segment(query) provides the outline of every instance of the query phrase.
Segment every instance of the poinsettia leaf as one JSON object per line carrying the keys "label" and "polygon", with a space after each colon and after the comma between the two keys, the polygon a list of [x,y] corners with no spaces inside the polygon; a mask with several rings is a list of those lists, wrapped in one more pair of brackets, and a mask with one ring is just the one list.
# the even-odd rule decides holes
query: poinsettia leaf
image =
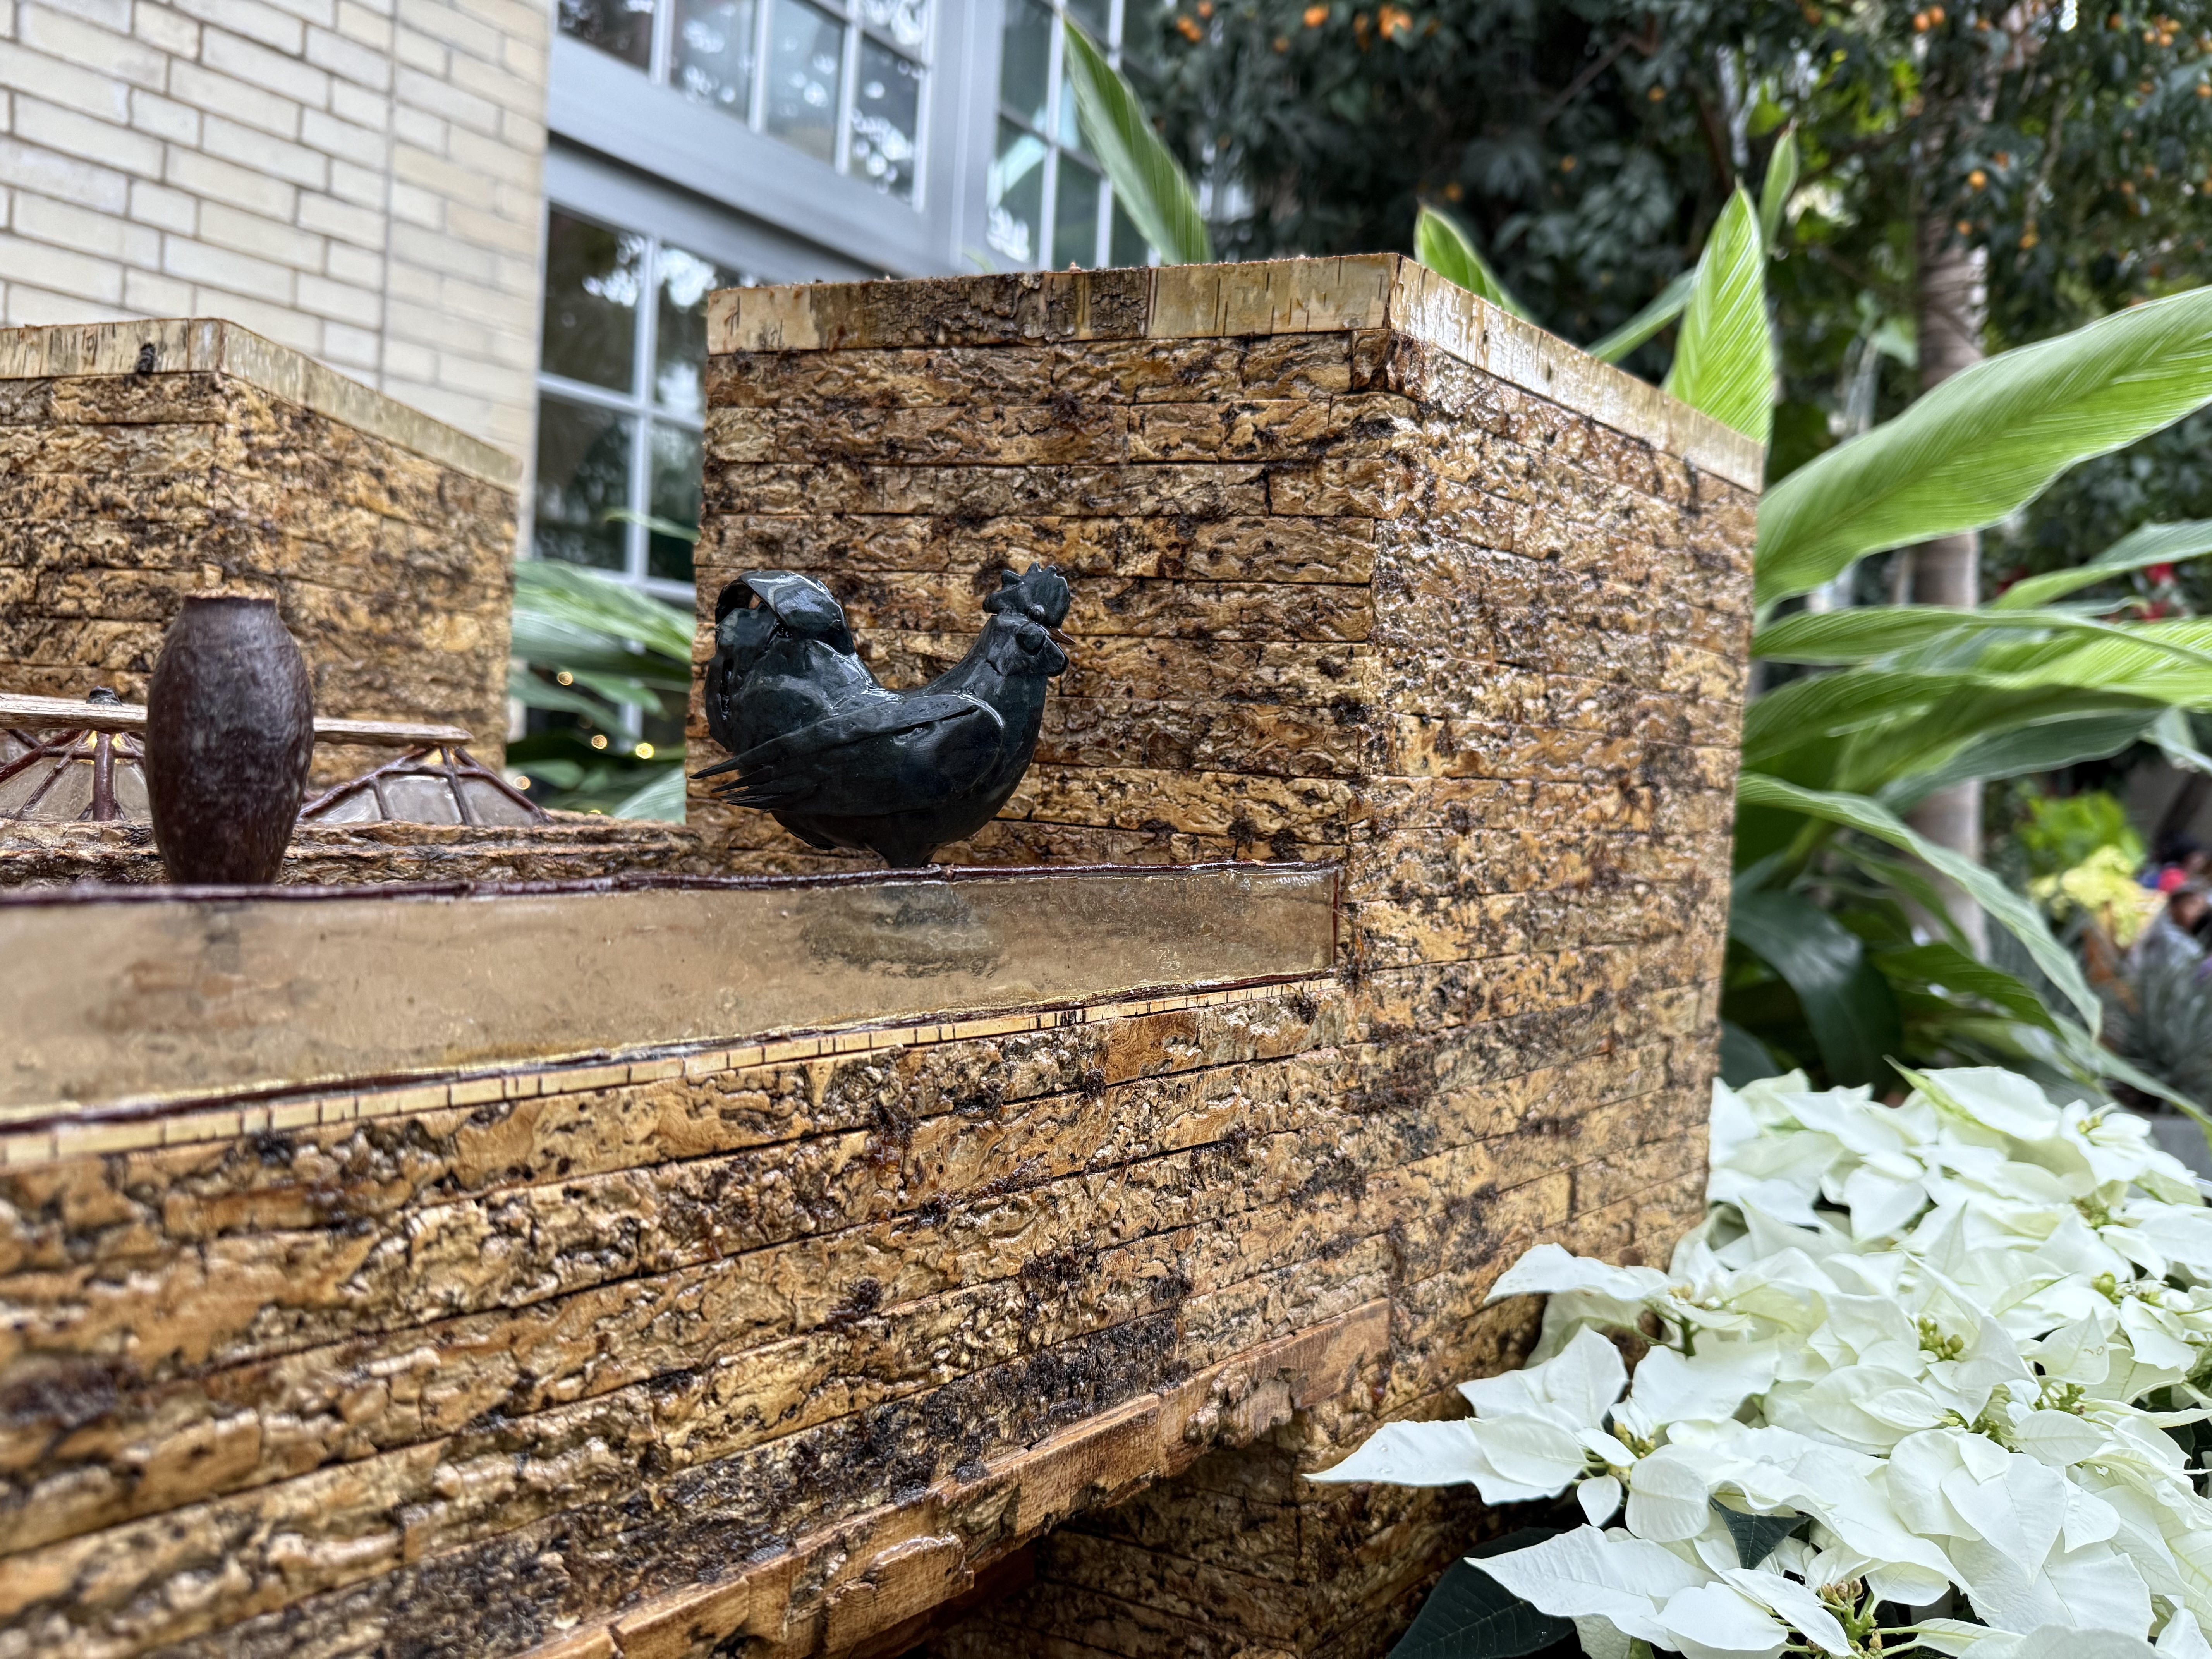
{"label": "poinsettia leaf", "polygon": [[1546,1530],[1524,1528],[1477,1547],[1472,1559],[1455,1560],[1424,1604],[1412,1627],[1390,1651],[1389,1659],[1523,1659],[1572,1638],[1576,1630],[1570,1620],[1544,1613],[1506,1589],[1477,1565],[1477,1559],[1526,1547],[1554,1534]]}
{"label": "poinsettia leaf", "polygon": [[1735,1511],[1714,1500],[1711,1509],[1720,1516],[1734,1540],[1741,1566],[1752,1569],[1760,1565],[1783,1540],[1806,1524],[1806,1517],[1796,1515],[1755,1515]]}

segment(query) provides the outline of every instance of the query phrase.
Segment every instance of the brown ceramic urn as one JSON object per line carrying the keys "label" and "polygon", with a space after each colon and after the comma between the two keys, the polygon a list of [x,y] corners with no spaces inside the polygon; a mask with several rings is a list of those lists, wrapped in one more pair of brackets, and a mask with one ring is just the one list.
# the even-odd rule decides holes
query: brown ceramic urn
{"label": "brown ceramic urn", "polygon": [[313,693],[306,666],[271,599],[212,593],[188,597],[167,635],[149,687],[144,769],[156,843],[172,881],[182,884],[264,884],[276,880],[301,803],[313,744]]}

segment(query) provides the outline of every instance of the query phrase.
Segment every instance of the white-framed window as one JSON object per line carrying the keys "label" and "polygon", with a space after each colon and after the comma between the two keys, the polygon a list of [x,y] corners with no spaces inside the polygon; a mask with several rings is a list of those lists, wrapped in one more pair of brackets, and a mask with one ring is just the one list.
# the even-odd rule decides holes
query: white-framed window
{"label": "white-framed window", "polygon": [[876,188],[884,195],[920,207],[923,135],[927,128],[933,0],[558,0],[561,32],[647,73],[649,77]]}
{"label": "white-framed window", "polygon": [[1118,64],[1125,0],[1004,0],[1000,59],[998,116],[989,179],[987,238],[992,257],[1017,267],[1145,265],[1150,255],[1144,240],[1113,201],[1111,188],[1085,143],[1066,70],[1066,28],[1072,18]]}
{"label": "white-framed window", "polygon": [[661,237],[605,223],[556,204],[548,210],[532,536],[533,555],[604,568],[688,606],[692,597],[692,544],[678,531],[696,531],[699,522],[707,295],[715,288],[744,284],[750,277]]}

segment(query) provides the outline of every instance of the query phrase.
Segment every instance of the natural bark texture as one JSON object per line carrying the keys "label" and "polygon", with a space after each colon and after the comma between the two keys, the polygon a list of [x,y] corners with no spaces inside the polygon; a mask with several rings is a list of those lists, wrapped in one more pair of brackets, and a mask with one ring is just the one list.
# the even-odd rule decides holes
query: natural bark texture
{"label": "natural bark texture", "polygon": [[[430,720],[469,729],[477,757],[495,766],[502,747],[516,501],[508,458],[230,325],[161,323],[0,331],[0,690],[77,697],[102,684],[141,702],[165,632],[185,593],[213,589],[271,596],[308,664],[317,714],[331,717]],[[327,746],[315,751],[313,779],[331,783],[389,757]]]}
{"label": "natural bark texture", "polygon": [[[1923,216],[1918,229],[1917,332],[1921,383],[1924,392],[1981,360],[1987,302],[1984,252],[1962,245],[1948,216]],[[1980,542],[1978,532],[1933,539],[1911,550],[1911,601],[1917,604],[1971,608],[1979,605]],[[1970,781],[1936,792],[1911,811],[1907,818],[1915,829],[1936,843],[1978,860],[1981,844],[1982,790],[1978,781]],[[1987,941],[1982,909],[1961,890],[1938,876],[1951,916],[1980,951]]]}
{"label": "natural bark texture", "polygon": [[[702,653],[719,587],[745,568],[786,563],[830,585],[886,683],[915,684],[956,660],[1002,567],[1048,557],[1074,582],[1073,652],[1027,781],[1002,819],[945,856],[971,862],[1330,856],[1346,860],[1350,1001],[1379,1026],[1337,1086],[1413,1134],[1450,1118],[1437,1077],[1488,1045],[1473,1030],[1501,994],[1538,996],[1571,1025],[1607,1005],[1639,1053],[1662,988],[1696,998],[1696,1034],[1661,1045],[1683,1093],[1643,1118],[1646,1146],[1571,1200],[1613,1215],[1599,1248],[1662,1258],[1673,1229],[1692,1218],[1742,692],[1753,495],[1660,441],[1627,381],[1483,313],[1400,310],[1392,261],[1245,267],[1231,277],[1273,299],[1142,307],[1124,274],[1104,307],[1073,276],[725,296],[709,374],[706,520],[699,551]],[[1480,1314],[1467,1287],[1517,1254],[1511,1179],[1470,1173],[1431,1190],[1445,1213],[1393,1235],[1391,1364],[1376,1397],[1305,1413],[1254,1452],[1218,1455],[1133,1505],[1064,1525],[1031,1554],[1029,1587],[928,1638],[942,1655],[1380,1654],[1479,1521],[1459,1498],[1310,1488],[1297,1473],[1335,1460],[1383,1415],[1445,1410],[1451,1380],[1511,1364],[1527,1310]],[[849,868],[698,793],[692,821],[747,869]],[[1522,1134],[1580,1091],[1566,1082],[1532,1091]],[[1207,334],[1190,318],[1241,311],[1249,331]],[[1353,1156],[1337,1178],[1364,1185],[1384,1177]],[[1496,1064],[1545,1065],[1542,1043]],[[695,720],[696,753],[720,757]]]}

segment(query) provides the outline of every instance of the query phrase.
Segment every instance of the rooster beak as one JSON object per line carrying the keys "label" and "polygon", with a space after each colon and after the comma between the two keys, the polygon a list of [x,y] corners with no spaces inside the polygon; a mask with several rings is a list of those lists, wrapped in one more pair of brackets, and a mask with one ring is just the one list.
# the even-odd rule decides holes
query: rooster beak
{"label": "rooster beak", "polygon": [[1072,655],[1076,642],[1068,635],[1057,628],[1046,625],[1044,630],[1049,639],[1065,653]]}

